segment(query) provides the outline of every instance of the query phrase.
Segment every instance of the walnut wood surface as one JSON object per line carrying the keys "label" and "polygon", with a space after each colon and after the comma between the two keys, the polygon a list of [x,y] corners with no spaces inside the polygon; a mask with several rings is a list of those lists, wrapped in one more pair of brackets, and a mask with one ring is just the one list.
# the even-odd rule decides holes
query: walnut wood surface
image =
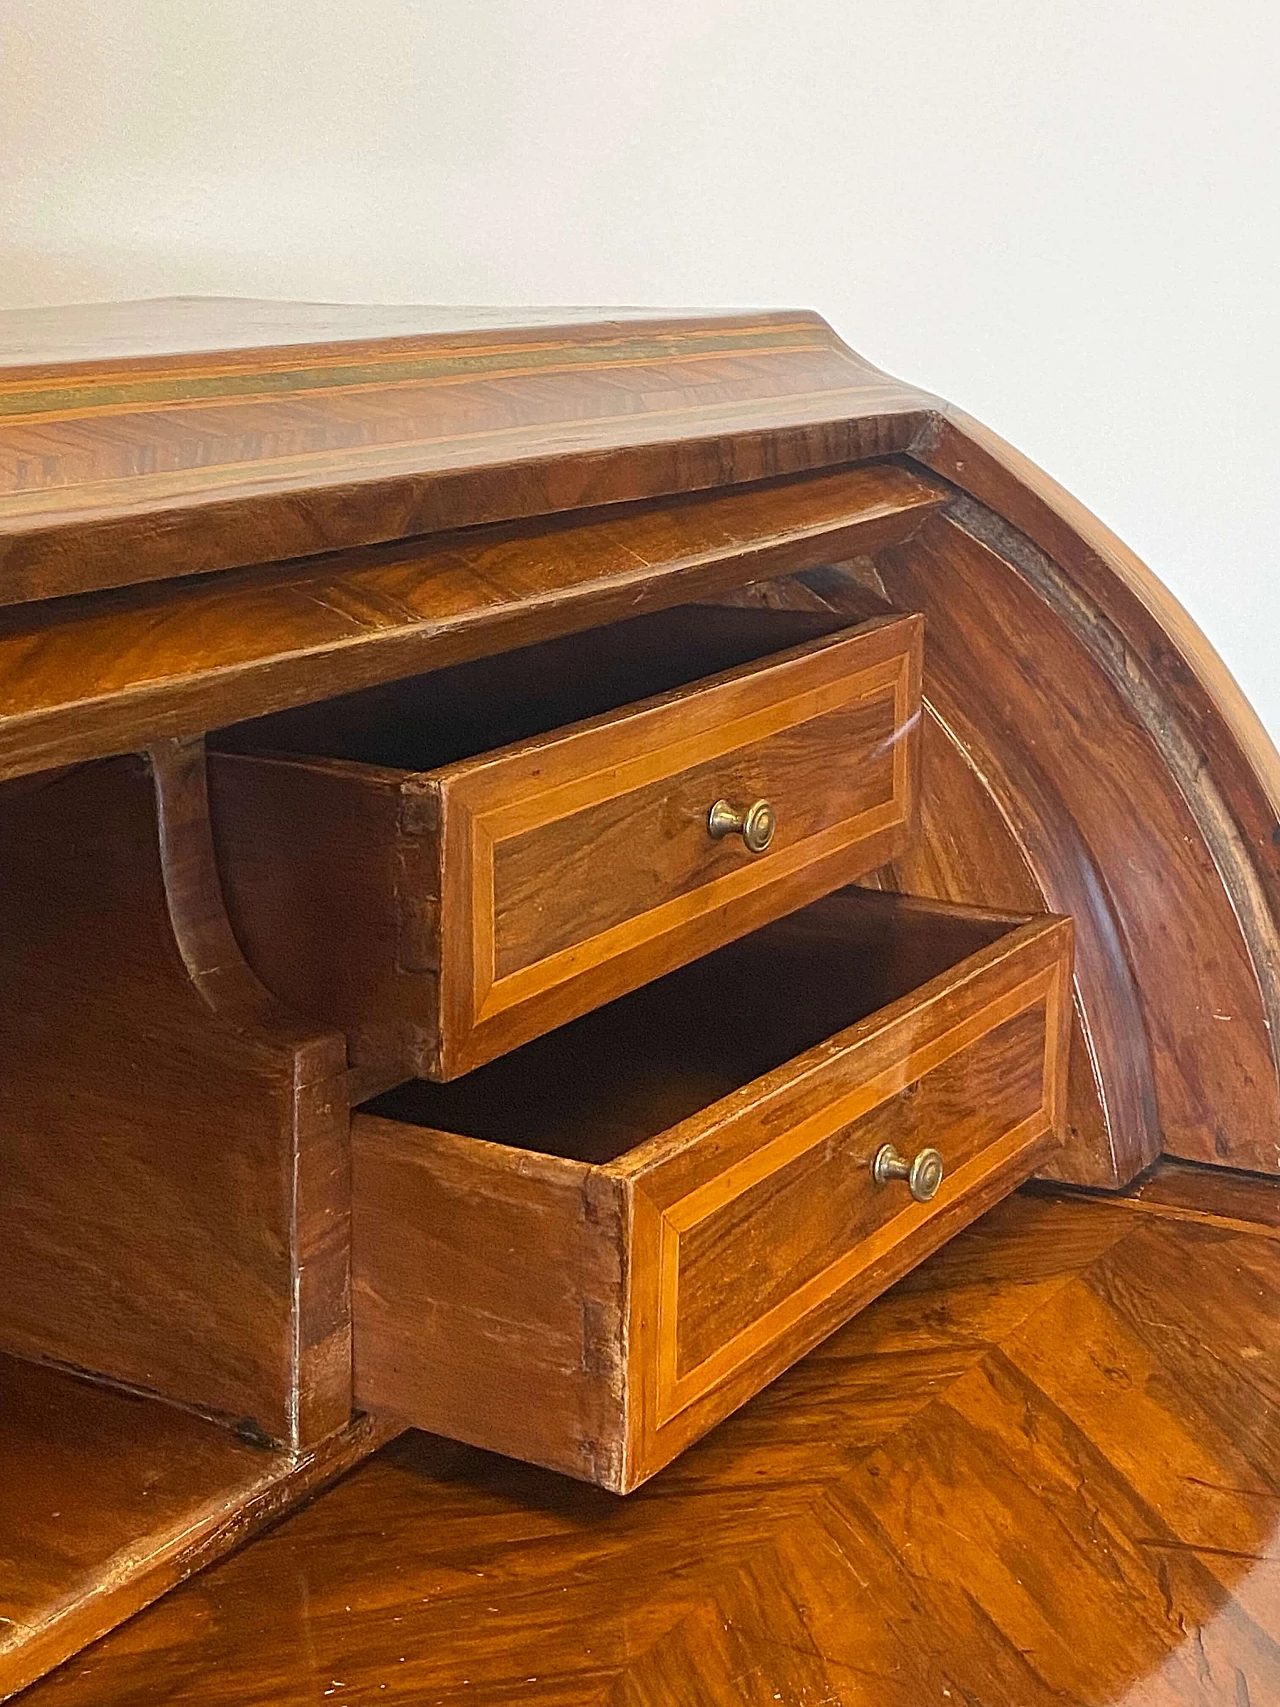
{"label": "walnut wood surface", "polygon": [[[1280,1179],[1264,1179],[1255,1174],[1166,1158],[1135,1180],[1123,1194],[1123,1201],[1132,1208],[1166,1217],[1181,1218],[1234,1230],[1245,1227],[1254,1232],[1269,1230],[1272,1237],[1280,1238]],[[1063,1190],[1060,1185],[1045,1181],[1045,1190]]]}
{"label": "walnut wood surface", "polygon": [[[301,1014],[348,1030],[356,1064],[385,1067],[395,1077],[451,1078],[875,867],[907,844],[914,817],[921,635],[917,621],[874,622],[783,649],[788,632],[835,626],[806,617],[692,607],[513,655],[501,675],[487,662],[236,731],[237,753],[212,755],[214,818],[231,915],[240,943],[266,983]],[[726,797],[744,807],[767,796],[779,825],[769,849],[753,856],[737,837],[714,841],[706,828],[711,803]],[[343,757],[254,758],[254,745]],[[414,766],[401,774],[364,758]],[[648,697],[672,680],[688,684]]]}
{"label": "walnut wood surface", "polygon": [[[816,321],[793,316],[805,346],[772,344],[741,367],[717,346],[718,378],[704,371],[702,357],[678,364],[683,384],[665,386],[663,412],[644,414],[661,365],[674,346],[653,346],[652,329],[632,320],[594,329],[566,316],[561,334],[541,315],[521,345],[520,335],[465,315],[450,329],[430,312],[420,321],[426,341],[413,346],[423,360],[436,361],[457,333],[459,372],[433,389],[435,426],[447,434],[453,399],[469,397],[481,413],[506,409],[508,439],[483,438],[494,493],[502,455],[511,455],[502,473],[508,517],[532,503],[540,514],[620,496],[627,455],[621,438],[603,456],[610,470],[604,486],[593,486],[578,446],[557,464],[561,476],[575,469],[573,491],[531,474],[518,435],[543,431],[549,445],[552,417],[568,418],[575,387],[598,382],[640,388],[630,394],[634,424],[630,496],[736,482],[780,469],[831,466],[828,429],[794,431],[795,411],[822,403],[848,412],[842,432],[869,440],[910,423],[910,437],[881,438],[876,449],[909,452],[916,467],[926,464],[960,493],[952,506],[957,524],[992,556],[981,613],[984,635],[1034,634],[1036,658],[1054,658],[1057,680],[1079,678],[1083,695],[1071,689],[1082,739],[1093,751],[1151,751],[1135,833],[1142,847],[1136,863],[1118,851],[1123,838],[1111,829],[1105,848],[1093,848],[1068,797],[1059,807],[1040,788],[1047,742],[1055,728],[1052,698],[1042,690],[1034,765],[1014,760],[999,727],[1003,673],[1015,668],[1001,647],[989,668],[956,675],[957,691],[973,702],[954,707],[947,735],[959,760],[995,791],[990,810],[1005,819],[1019,864],[1054,890],[1052,905],[1069,906],[1073,863],[1090,898],[1082,921],[1078,1021],[1082,1046],[1097,1052],[1075,1067],[1074,1136],[1061,1165],[1072,1178],[1118,1184],[1150,1161],[1161,1145],[1200,1160],[1241,1164],[1276,1171],[1277,1151],[1248,1123],[1252,1096],[1222,1083],[1234,1053],[1248,1058],[1248,1078],[1268,1102],[1277,1102],[1277,1051],[1280,1050],[1280,853],[1274,840],[1280,803],[1280,760],[1202,636],[1148,572],[1091,517],[992,435],[943,405],[881,376],[845,351]],[[136,445],[166,442],[170,464],[217,462],[211,480],[228,476],[204,427],[230,410],[293,407],[333,408],[347,420],[347,443],[364,443],[373,459],[385,452],[376,441],[401,386],[421,398],[417,380],[403,375],[387,391],[372,381],[333,390],[330,382],[351,356],[371,354],[384,381],[405,353],[410,321],[381,310],[362,323],[356,311],[191,304],[38,316],[25,333],[15,322],[8,341],[17,367],[30,360],[42,434],[61,429],[96,446],[88,461],[50,460],[44,497],[67,500],[95,454],[118,458],[123,440],[136,431]],[[0,745],[13,738],[3,763],[13,770],[144,744],[150,736],[192,733],[251,711],[360,684],[336,680],[316,658],[297,659],[280,643],[261,655],[247,632],[256,626],[248,601],[238,617],[219,603],[246,594],[233,577],[207,577],[217,607],[200,608],[201,592],[188,583],[128,632],[100,629],[96,641],[112,670],[99,670],[96,682],[84,672],[95,650],[86,631],[69,638],[60,663],[50,654],[50,674],[34,699],[11,705]],[[1220,967],[1223,1000],[1199,1005],[1183,998],[1187,985],[1173,978],[1125,991],[1125,968],[1134,942],[1140,959],[1174,938],[1179,912],[1172,906],[1164,914],[1149,896],[1131,916],[1135,870],[1168,868],[1195,891],[1204,929],[1216,935],[1201,964]],[[202,566],[180,528],[206,524],[210,540],[218,534],[217,516],[203,510],[196,474],[172,504],[194,506],[179,527],[155,493],[146,517],[147,456],[135,459],[128,480],[142,502],[131,522],[122,512],[109,526],[131,526],[156,535],[156,551],[180,547],[190,568]],[[310,486],[299,464],[268,497],[282,502],[287,493],[309,538],[294,547],[263,529],[253,552],[324,549],[324,505],[351,496],[344,474],[323,471],[328,451],[317,451],[314,473],[327,496]],[[689,449],[718,409],[756,409],[756,421],[775,420],[772,439],[757,426],[756,451],[767,440],[780,460],[766,468],[730,456],[711,475],[694,467],[709,441]],[[393,658],[403,638],[380,604],[374,618],[343,615],[321,646],[348,639],[364,624],[351,657],[386,643],[375,674],[394,675],[428,662],[421,632],[404,642],[415,656]],[[685,355],[727,337],[769,342],[778,326],[746,317],[674,321],[669,334],[678,341],[694,327]],[[492,367],[494,351],[524,350],[540,368],[542,430]],[[208,670],[189,641],[156,669],[157,634],[185,608],[205,639],[230,646]],[[298,603],[334,622],[333,609],[371,611],[330,588],[324,570]],[[251,384],[256,363],[270,392],[229,398],[194,394]],[[137,382],[152,387],[146,407],[98,388]],[[715,401],[722,383],[757,389],[756,405]],[[256,704],[239,697],[237,649],[249,658]],[[950,562],[934,563],[935,599],[950,609]],[[28,538],[16,510],[14,549],[39,551],[42,522]],[[47,476],[28,457],[12,479],[40,483]],[[652,456],[664,434],[670,454],[661,477]],[[18,653],[30,654],[29,638],[10,654],[6,675],[14,679]],[[283,405],[272,385],[305,388]],[[805,366],[806,392],[787,389]],[[1016,686],[1026,716],[1026,672]],[[259,571],[243,572],[261,596]],[[151,597],[144,590],[117,596],[127,601]],[[974,829],[976,851],[989,831]],[[565,368],[559,352],[578,351]],[[37,722],[21,726],[32,704]],[[519,390],[529,375],[509,375]],[[14,433],[26,417],[11,416]]]}
{"label": "walnut wood surface", "polygon": [[[353,1303],[357,1400],[372,1409],[628,1492],[1026,1175],[1061,1132],[1070,925],[1061,919],[1033,923],[849,889],[760,931],[450,1086],[408,1085],[353,1120]],[[876,1187],[869,1174],[875,1152],[889,1142],[912,1155],[927,1142],[942,1150],[948,1175],[933,1202],[916,1205],[904,1187]]]}
{"label": "walnut wood surface", "polygon": [[[816,314],[790,313],[616,321],[579,312],[554,325],[442,326],[441,311],[424,310],[387,336],[387,311],[337,310],[329,331],[314,306],[298,305],[296,317],[214,302],[202,336],[197,309],[158,303],[144,332],[139,304],[69,312],[52,328],[46,311],[0,313],[0,318],[0,524],[0,602],[37,599],[421,535],[472,524],[741,482],[906,450],[919,423],[923,398],[878,373],[840,342]],[[266,317],[280,327],[277,344],[263,340]]]}
{"label": "walnut wood surface", "polygon": [[626,1386],[624,1289],[628,1206],[620,1183],[596,1176],[584,1164],[358,1114],[353,1119],[353,1263],[356,1379],[358,1403],[386,1416],[423,1423],[452,1437],[491,1446],[622,1492],[626,1485],[624,1407]]}
{"label": "walnut wood surface", "polygon": [[56,1369],[0,1355],[0,1673],[0,1697],[17,1691],[203,1565],[240,1544],[286,1509],[375,1449],[387,1432],[365,1419],[300,1454],[268,1451],[182,1409],[88,1382]]}
{"label": "walnut wood surface", "polygon": [[[1206,1079],[1224,1099],[1216,1105],[1191,1082],[1161,1122],[1164,1148],[1191,1159],[1279,1171],[1280,1153],[1265,1124],[1251,1121],[1255,1093],[1274,1103],[1280,1034],[1280,755],[1218,656],[1165,586],[1121,542],[1040,470],[959,410],[941,414],[919,456],[977,501],[955,505],[956,520],[1004,557],[1013,576],[1029,588],[1061,635],[1088,656],[1125,706],[1125,721],[1140,728],[1157,757],[1144,782],[1135,828],[1151,871],[1212,866],[1194,928],[1215,946],[1198,957],[1197,981],[1222,952],[1231,1002],[1191,1004],[1181,979],[1163,977],[1142,987],[1144,1003],[1155,1010],[1152,1047],[1191,1059],[1206,1055]],[[1157,792],[1181,798],[1181,810],[1193,820],[1189,843],[1174,844],[1145,819],[1147,798]],[[1126,902],[1117,909],[1122,933],[1149,942],[1161,928],[1187,938],[1187,919],[1159,925],[1149,916],[1130,919]],[[1251,1062],[1248,1094],[1241,1094],[1245,1074],[1226,1087],[1213,1055],[1236,1048]],[[1098,863],[1108,884],[1125,879],[1105,858]],[[1108,745],[1095,722],[1090,737],[1101,752]],[[1252,1078],[1263,1041],[1269,1058]],[[1168,1060],[1156,1063],[1158,1072],[1178,1071]],[[1216,1046],[1205,1037],[1210,1026],[1219,1029]],[[1242,976],[1229,970],[1244,961]]]}
{"label": "walnut wood surface", "polygon": [[[1149,1161],[1160,1143],[1194,1158],[1278,1170],[1277,1152],[1248,1122],[1253,1089],[1213,1102],[1236,1035],[1263,1098],[1276,1101],[1280,1022],[1280,849],[1276,842],[1280,759],[1210,648],[1147,569],[1045,477],[965,416],[871,370],[810,316],[683,318],[663,328],[626,318],[595,326],[567,314],[558,333],[542,314],[524,335],[495,325],[503,316],[421,317],[422,339],[399,313],[183,304],[84,312],[10,323],[11,375],[12,480],[29,490],[10,497],[11,551],[33,554],[29,585],[20,566],[10,597],[74,583],[81,569],[113,579],[207,567],[262,495],[276,522],[255,524],[253,556],[325,550],[331,525],[362,527],[382,500],[381,537],[503,516],[568,512],[583,504],[730,484],[868,455],[905,452],[953,485],[956,523],[999,561],[983,616],[990,633],[1017,634],[1033,610],[1038,649],[1089,685],[1080,707],[1087,744],[1103,755],[1146,742],[1155,753],[1143,789],[1159,810],[1133,824],[1148,869],[1200,870],[1205,929],[1222,935],[1203,961],[1224,967],[1228,1003],[1195,1011],[1178,979],[1141,991],[1139,1008],[1122,987],[1130,940],[1148,946],[1172,930],[1150,901],[1132,918],[1114,832],[1104,852],[1070,824],[1083,881],[1100,885],[1082,929],[1081,979],[1120,980],[1078,1007],[1081,1042],[1099,1044],[1088,1070],[1076,1064],[1075,1135],[1061,1165],[1075,1178],[1118,1184]],[[214,677],[153,674],[149,707],[113,681],[72,714],[80,744],[63,747],[53,722],[15,734],[17,770],[82,755],[95,739],[123,750],[153,735],[194,733],[248,708],[215,709]],[[1060,885],[1070,854],[1053,859],[1053,839],[1065,826],[992,730],[1010,660],[997,655],[990,671],[964,676],[961,692],[979,697],[947,729],[961,761],[991,785],[1021,861]],[[261,409],[305,409],[342,420],[343,442],[381,468],[357,493],[331,447],[256,473],[279,486],[206,502],[250,440],[218,438],[214,422]],[[437,365],[430,380],[432,432],[477,431],[450,442],[473,466],[433,487],[421,461],[405,479],[457,497],[473,474],[489,497],[463,510],[406,507],[382,429],[403,404],[411,417],[424,396],[420,378],[396,368],[405,355]],[[587,423],[583,386],[626,395],[631,427]],[[297,700],[325,693],[323,671],[271,654]],[[43,512],[71,502],[76,481],[107,471],[128,485],[81,488],[102,514]],[[40,434],[70,435],[47,466],[16,450],[38,416]],[[47,704],[63,706],[88,650],[73,643]],[[155,654],[155,624],[146,623],[120,656]],[[104,564],[131,529],[134,569]],[[1054,727],[1048,700],[1036,711],[1040,755]],[[1089,945],[1111,905],[1112,945]],[[379,374],[354,380],[349,359],[369,357]],[[81,520],[96,540],[71,557]],[[391,638],[379,674],[422,666],[390,660]],[[222,631],[224,619],[203,613],[203,633]],[[1190,843],[1172,827],[1190,815]],[[990,780],[981,766],[1005,748]],[[585,437],[559,437],[570,418]]]}
{"label": "walnut wood surface", "polygon": [[763,1707],[831,1702],[883,1707],[959,1702],[976,1707],[1259,1707],[1280,1697],[1280,1597],[1275,1566],[1280,1445],[1274,1423],[1280,1355],[1280,1252],[1268,1210],[1230,1230],[1102,1201],[1016,1195],[956,1239],[628,1500],[422,1435],[406,1435],[299,1514],[185,1586],[31,1691],[28,1707],[232,1707],[446,1703],[543,1707]]}
{"label": "walnut wood surface", "polygon": [[[197,751],[180,744],[220,725],[682,602],[727,596],[817,618],[922,608],[930,621],[920,844],[879,879],[1025,912],[1050,904],[1076,914],[1079,940],[1065,1146],[1053,1167],[1069,1179],[1115,1188],[1170,1149],[1196,1162],[1279,1173],[1280,759],[1217,657],[1151,572],[1045,476],[961,413],[874,371],[810,315],[638,317],[543,313],[520,331],[497,315],[189,303],[0,316],[0,742],[6,1000],[0,1055],[4,1129],[0,1310],[25,1349],[101,1362],[290,1439],[319,1438],[347,1408],[343,1131],[347,1095],[386,1080],[343,1077],[340,1039],[283,1017],[245,969],[218,899]],[[1079,1465],[1104,1466],[1089,1520],[1144,1612],[1088,1578],[1079,1622],[1060,1624],[1070,1554],[1018,1553],[1012,1583],[1046,1570],[1047,1635],[1001,1578],[976,1579],[1008,1641],[994,1669],[964,1674],[974,1698],[1103,1700],[1105,1691],[1176,1691],[1186,1668],[1173,1624],[1201,1626],[1193,1689],[1277,1694],[1263,1663],[1271,1626],[1222,1574],[1263,1537],[1234,1515],[1191,1570],[1184,1516],[1200,1485],[1265,1493],[1254,1340],[1214,1372],[1228,1415],[1178,1347],[1238,1346],[1252,1303],[1187,1292],[1187,1242],[1161,1256],[1156,1236],[1240,1238],[1239,1189],[1189,1173],[1174,1188],[1145,1181],[1122,1213],[1148,1231],[1140,1262],[1094,1287],[1123,1328],[1082,1300],[1013,1361],[1044,1398],[962,1413],[1018,1470],[964,1507],[955,1482],[988,1458],[914,1439],[862,1503],[891,1547],[875,1617],[857,1627],[856,1663],[881,1654],[925,1576],[943,1628],[973,1633],[978,1615],[938,1585],[965,1573],[951,1534],[987,1535],[995,1558],[1085,1498]],[[618,1698],[670,1697],[724,1626],[711,1591],[668,1649]],[[1165,1476],[1193,1425],[1168,1394],[1226,1420],[1182,1478]],[[1162,1676],[1149,1687],[1094,1636],[1120,1628]],[[660,1074],[670,1124],[709,1101],[708,1087]],[[926,1639],[906,1699],[954,1684]],[[1079,1389],[1101,1417],[1085,1445],[1060,1433]],[[578,1660],[548,1688],[568,1700],[600,1679]],[[59,766],[152,748],[154,776],[130,758],[78,775]],[[923,1463],[939,1517],[918,1530],[913,1512]],[[737,1647],[726,1677],[767,1678]],[[1234,1245],[1231,1273],[1258,1276],[1250,1246]],[[1209,1607],[1230,1607],[1231,1662]],[[663,1574],[674,1556],[670,1534],[646,1558]],[[259,1595],[264,1631],[279,1637],[279,1609]],[[759,590],[760,580],[800,571],[807,584]],[[806,1474],[775,1440],[778,1473]],[[1145,1470],[1132,1441],[1159,1445]]]}
{"label": "walnut wood surface", "polygon": [[[1176,711],[1162,698],[1134,700],[1121,678],[1140,673],[1122,654],[1097,658],[1025,578],[1027,546],[996,535],[966,499],[928,524],[913,541],[863,562],[803,574],[800,584],[815,602],[849,617],[918,607],[927,623],[920,838],[882,874],[885,886],[1014,908],[1042,906],[1072,914],[1077,924],[1075,1050],[1066,1148],[1051,1168],[1076,1182],[1112,1185],[1129,1179],[1165,1151],[1272,1172],[1280,1165],[1268,1122],[1280,1118],[1280,1089],[1274,1071],[1268,974],[1280,942],[1257,888],[1262,871],[1236,837],[1201,833],[1205,796],[1220,798],[1210,777],[1199,772],[1198,798],[1169,766],[1161,740],[1176,734]],[[1260,903],[1253,913],[1236,907],[1242,885]]]}
{"label": "walnut wood surface", "polygon": [[890,462],[796,480],[581,513],[558,522],[481,528],[326,558],[0,611],[0,777],[135,749],[161,737],[187,737],[233,722],[689,600],[856,551],[871,550],[911,534],[946,495],[932,479]]}
{"label": "walnut wood surface", "polygon": [[350,1413],[345,1054],[340,1037],[299,1026],[278,1010],[239,956],[222,914],[204,805],[199,749],[104,762],[17,787],[0,809],[0,897],[5,971],[12,993],[0,1031],[0,1347],[97,1371],[236,1421],[292,1447],[307,1445],[345,1425]]}
{"label": "walnut wood surface", "polygon": [[[1132,707],[1075,635],[1063,632],[1054,612],[984,544],[946,522],[912,554],[887,553],[879,565],[891,597],[948,617],[932,661],[931,702],[997,794],[1019,802],[1014,817],[1049,904],[1076,917],[1080,948],[1078,978],[1091,1058],[1105,1088],[1116,1171],[1122,1176],[1165,1150],[1212,1157],[1222,1145],[1242,1163],[1251,1137],[1280,1121],[1280,1102],[1259,979],[1213,851],[1198,832],[1192,808]],[[980,690],[998,661],[1009,671],[998,705]],[[1232,1102],[1242,1080],[1256,1087],[1248,1113]],[[1247,1159],[1275,1168],[1275,1148]],[[998,628],[991,619],[998,601],[1008,613]],[[1090,737],[1101,726],[1110,730],[1105,746]]]}

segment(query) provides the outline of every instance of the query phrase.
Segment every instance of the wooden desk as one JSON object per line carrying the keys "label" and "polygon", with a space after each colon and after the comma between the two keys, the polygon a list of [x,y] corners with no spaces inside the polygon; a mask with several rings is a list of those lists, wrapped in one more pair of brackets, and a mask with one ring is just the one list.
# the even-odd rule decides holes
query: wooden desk
{"label": "wooden desk", "polygon": [[1029,1173],[1115,1191],[1164,1157],[1276,1175],[1280,761],[1206,643],[1148,571],[1052,484],[970,420],[869,367],[812,314],[661,316],[375,310],[194,300],[0,316],[0,886],[7,1000],[0,1064],[0,1350],[14,1355],[0,1427],[0,1482],[21,1492],[0,1523],[0,1686],[17,1689],[412,1422],[624,1490],[643,1480]]}

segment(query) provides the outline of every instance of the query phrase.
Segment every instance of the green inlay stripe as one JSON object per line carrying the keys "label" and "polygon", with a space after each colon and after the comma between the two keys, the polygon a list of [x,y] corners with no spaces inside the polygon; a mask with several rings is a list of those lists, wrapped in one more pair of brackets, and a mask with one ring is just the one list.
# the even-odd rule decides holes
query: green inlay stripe
{"label": "green inlay stripe", "polygon": [[0,392],[0,417],[49,413],[82,413],[89,410],[155,406],[215,399],[297,393],[551,368],[565,370],[764,350],[824,347],[810,326],[733,335],[711,333],[621,340],[614,344],[514,348],[471,354],[437,354],[375,362],[313,366],[274,371],[267,370],[118,381],[90,381],[68,386]]}

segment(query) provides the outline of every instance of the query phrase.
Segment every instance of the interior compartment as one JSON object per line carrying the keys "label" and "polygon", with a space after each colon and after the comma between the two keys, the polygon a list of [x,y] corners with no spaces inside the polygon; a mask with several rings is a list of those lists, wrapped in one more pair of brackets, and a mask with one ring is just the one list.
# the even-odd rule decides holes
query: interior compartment
{"label": "interior compartment", "polygon": [[413,1080],[365,1105],[368,1113],[531,1151],[597,1163],[609,1161],[878,1010],[904,997],[1022,923],[1018,916],[977,911],[853,886],[828,896],[447,1084]]}
{"label": "interior compartment", "polygon": [[341,759],[411,771],[431,770],[622,707],[850,627],[849,620],[833,613],[694,604],[567,635],[241,724],[221,732],[210,744],[229,751],[277,751]]}

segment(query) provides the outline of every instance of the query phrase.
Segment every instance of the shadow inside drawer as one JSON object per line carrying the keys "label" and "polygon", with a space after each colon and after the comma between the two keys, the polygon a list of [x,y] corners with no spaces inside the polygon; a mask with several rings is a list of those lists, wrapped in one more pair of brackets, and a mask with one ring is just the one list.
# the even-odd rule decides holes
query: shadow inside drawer
{"label": "shadow inside drawer", "polygon": [[1006,934],[1018,919],[855,887],[833,894],[447,1084],[413,1080],[365,1105],[367,1113],[534,1151],[597,1163],[608,1162],[900,998]]}
{"label": "shadow inside drawer", "polygon": [[849,619],[832,613],[714,606],[686,606],[575,633],[272,715],[220,732],[216,744],[225,751],[281,751],[419,771],[457,762],[658,695],[850,627]]}

